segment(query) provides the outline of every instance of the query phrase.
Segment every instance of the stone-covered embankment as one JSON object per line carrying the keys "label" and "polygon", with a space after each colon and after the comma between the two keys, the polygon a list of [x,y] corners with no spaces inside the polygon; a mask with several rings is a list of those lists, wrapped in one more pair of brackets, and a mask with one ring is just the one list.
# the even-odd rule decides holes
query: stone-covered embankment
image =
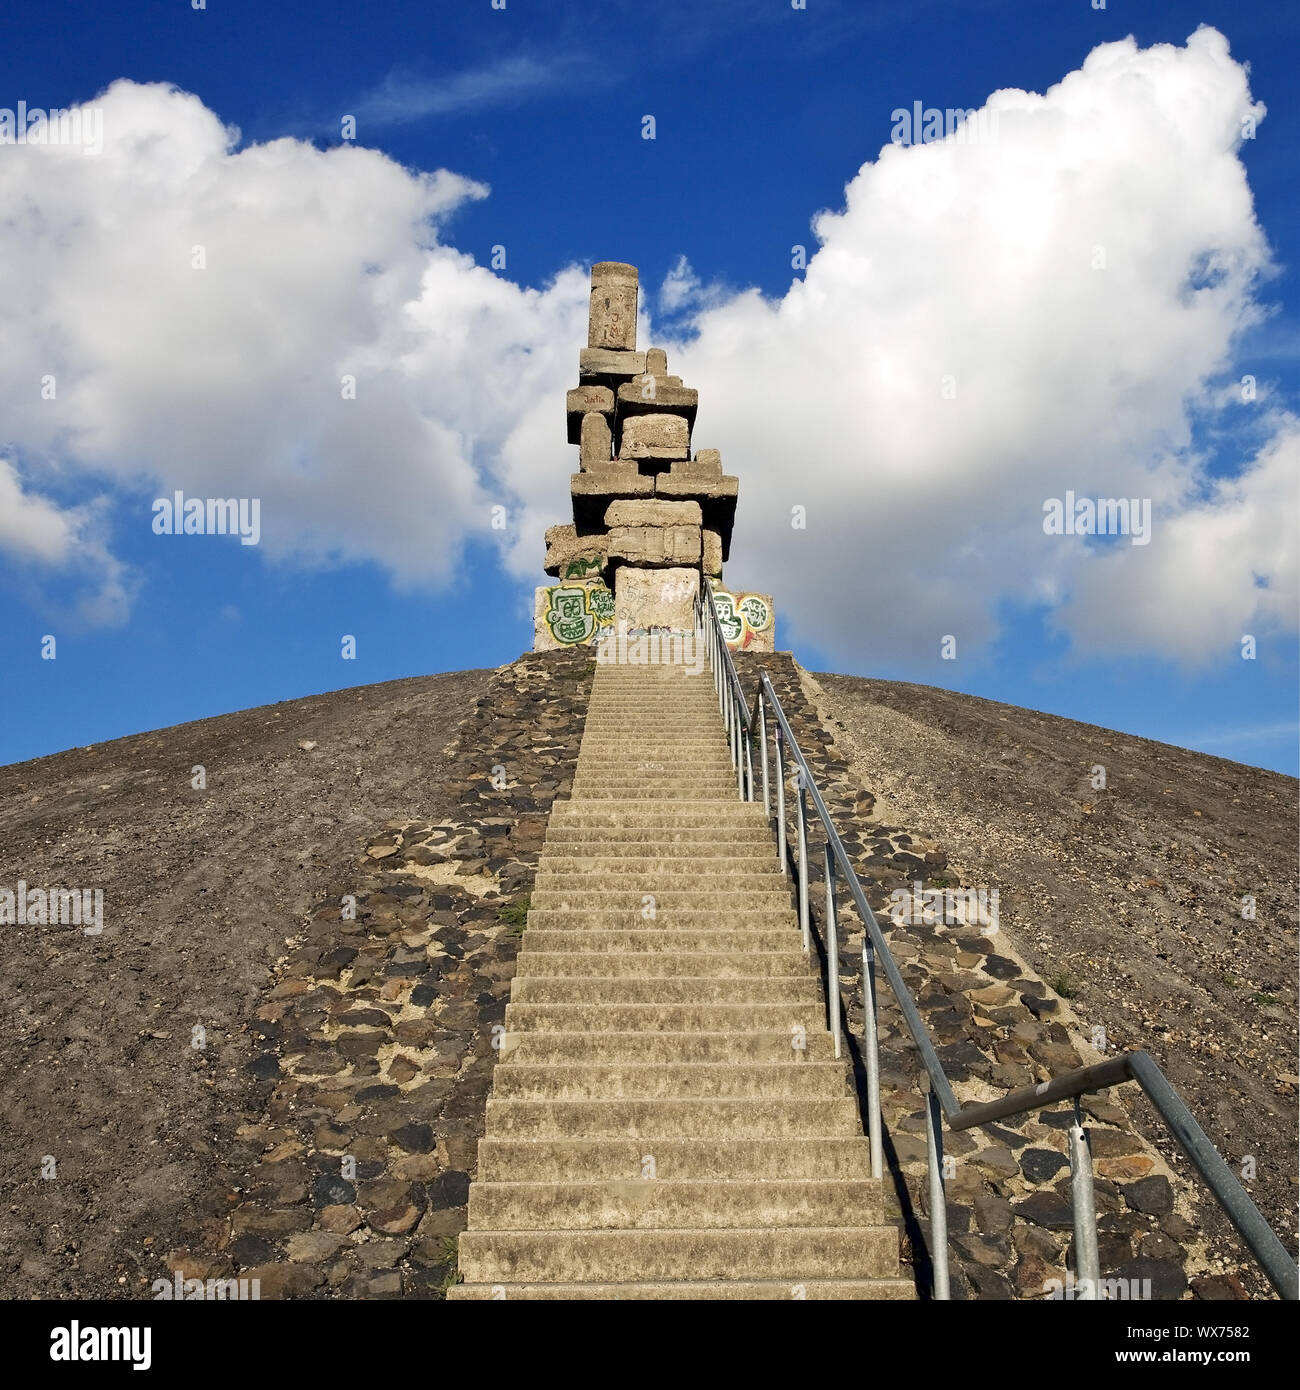
{"label": "stone-covered embankment", "polygon": [[[874,796],[860,784],[817,705],[819,689],[787,654],[736,658],[742,681],[752,698],[760,668],[766,666],[906,982],[918,1002],[954,1089],[962,1101],[987,1100],[1099,1059],[1066,1002],[1029,968],[1003,930],[985,934],[978,923],[889,923],[894,890],[997,887],[957,882],[942,844],[876,818]],[[1066,1136],[1070,1108],[1057,1106],[1024,1120],[946,1136],[948,1213],[954,1298],[1031,1298],[1047,1296],[1074,1265]],[[1125,1281],[1134,1298],[1231,1297],[1269,1292],[1235,1241],[1203,1237],[1204,1200],[1136,1127],[1128,1107],[1138,1099],[1132,1086],[1086,1099],[1083,1106],[1094,1152],[1102,1275]],[[929,1284],[925,1126],[919,1086],[921,1064],[885,981],[878,977],[886,1166],[893,1172],[895,1206],[922,1295]],[[854,1040],[861,1038],[861,924],[842,894],[839,977]],[[820,929],[825,887],[819,870],[810,899]],[[823,842],[812,833],[809,856],[816,866]],[[786,800],[793,844],[794,796]]]}
{"label": "stone-covered embankment", "polygon": [[260,1280],[261,1297],[438,1297],[452,1278],[494,1058],[494,1032],[504,1013],[529,894],[550,806],[571,784],[594,667],[588,651],[529,655],[496,673],[456,738],[444,791],[449,813],[434,820],[392,819],[371,837],[354,872],[326,885],[253,1017],[257,1054],[247,1066],[257,1085],[255,1102],[239,1120],[223,1168],[182,1243],[160,1262],[159,1275],[180,1268],[188,1278],[231,1275]]}

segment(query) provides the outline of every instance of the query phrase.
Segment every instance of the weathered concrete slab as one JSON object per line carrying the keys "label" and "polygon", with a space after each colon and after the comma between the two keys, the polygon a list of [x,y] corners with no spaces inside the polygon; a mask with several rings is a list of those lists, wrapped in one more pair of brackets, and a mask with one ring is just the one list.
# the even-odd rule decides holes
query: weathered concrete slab
{"label": "weathered concrete slab", "polygon": [[667,498],[686,498],[720,500],[729,499],[734,503],[738,495],[739,481],[737,477],[725,475],[713,479],[677,474],[671,469],[655,475],[656,495]]}
{"label": "weathered concrete slab", "polygon": [[653,568],[694,565],[699,566],[702,553],[702,535],[700,526],[677,525],[673,526],[633,526],[612,528],[608,533],[608,558],[611,565],[616,561]]}
{"label": "weathered concrete slab", "polygon": [[607,527],[674,526],[699,526],[703,523],[699,503],[689,502],[630,499],[621,499],[611,503],[607,509],[604,520]]}
{"label": "weathered concrete slab", "polygon": [[580,376],[585,381],[598,381],[608,378],[628,378],[645,374],[645,352],[625,351],[602,348],[587,348],[580,350],[579,358]]}
{"label": "weathered concrete slab", "polygon": [[694,605],[699,592],[700,575],[697,569],[684,567],[647,570],[620,566],[615,577],[614,622],[626,622],[628,630],[663,628],[676,631],[694,631]]}
{"label": "weathered concrete slab", "polygon": [[720,579],[723,565],[723,549],[720,533],[705,528],[702,532],[702,569],[705,577]]}
{"label": "weathered concrete slab", "polygon": [[716,480],[723,477],[720,455],[718,450],[700,450],[694,458],[674,461],[669,470],[672,476],[701,480]]}
{"label": "weathered concrete slab", "polygon": [[619,457],[625,459],[670,460],[688,459],[690,451],[690,423],[682,416],[662,413],[648,413],[630,417],[623,422],[619,442]]}
{"label": "weathered concrete slab", "polygon": [[606,538],[602,535],[578,535],[573,524],[550,527],[545,534],[547,549],[544,566],[547,573],[561,579],[582,579],[598,577],[603,571],[607,556]]}
{"label": "weathered concrete slab", "polygon": [[655,413],[680,415],[693,427],[698,407],[698,391],[686,388],[666,377],[657,377],[648,373],[618,387],[616,402],[617,418],[621,422],[632,416]]}
{"label": "weathered concrete slab", "polygon": [[609,468],[612,458],[612,435],[609,422],[603,414],[590,412],[581,417],[579,441],[580,447],[580,467],[584,472]]}
{"label": "weathered concrete slab", "polygon": [[631,350],[635,348],[638,286],[638,273],[635,267],[617,262],[602,262],[593,265],[589,313],[589,349]]}

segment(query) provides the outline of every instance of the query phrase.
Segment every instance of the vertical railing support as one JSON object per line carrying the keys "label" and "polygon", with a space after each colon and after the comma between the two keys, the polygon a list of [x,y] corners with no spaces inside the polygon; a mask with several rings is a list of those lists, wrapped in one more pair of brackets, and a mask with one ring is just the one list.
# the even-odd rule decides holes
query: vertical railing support
{"label": "vertical railing support", "polygon": [[933,1297],[939,1301],[949,1301],[950,1295],[946,1200],[943,1165],[941,1117],[938,1098],[930,1086],[928,1075],[925,1079],[925,1099],[927,1150],[929,1171],[930,1251],[933,1275]]}
{"label": "vertical railing support", "polygon": [[752,729],[746,726],[743,735],[746,777],[746,784],[741,798],[748,801],[754,801],[754,783],[752,745]]}
{"label": "vertical railing support", "polygon": [[778,844],[779,860],[783,876],[788,876],[789,870],[788,863],[785,803],[785,780],[781,730],[779,724],[775,731],[775,739],[777,806]]}
{"label": "vertical railing support", "polygon": [[828,841],[824,852],[826,895],[827,1004],[829,1009],[835,1059],[841,1058],[841,1002],[839,989],[837,920],[835,898],[835,878],[831,847]]}
{"label": "vertical railing support", "polygon": [[872,1178],[882,1178],[883,1166],[883,1144],[881,1124],[879,1057],[876,991],[874,973],[874,950],[864,924],[862,972],[864,1017],[864,1056],[867,1078],[867,1102]]}
{"label": "vertical railing support", "polygon": [[804,952],[808,953],[811,948],[809,909],[806,792],[803,781],[801,768],[796,763],[796,777],[798,789],[797,820],[799,856],[798,863],[798,890],[799,918]]}
{"label": "vertical railing support", "polygon": [[768,754],[768,745],[766,721],[766,701],[760,689],[758,703],[760,742],[761,753],[760,758],[765,816],[770,820],[771,814],[771,803],[769,783]]}
{"label": "vertical railing support", "polygon": [[1076,1096],[1074,1122],[1068,1132],[1072,1188],[1072,1208],[1074,1225],[1075,1277],[1074,1299],[1079,1300],[1097,1300],[1100,1272],[1092,1162],[1089,1139],[1082,1125],[1082,1112]]}

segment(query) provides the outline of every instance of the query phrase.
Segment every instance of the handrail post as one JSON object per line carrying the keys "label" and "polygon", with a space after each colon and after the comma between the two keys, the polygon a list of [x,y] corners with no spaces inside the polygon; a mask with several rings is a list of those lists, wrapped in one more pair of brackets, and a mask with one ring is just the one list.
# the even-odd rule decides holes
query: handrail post
{"label": "handrail post", "polygon": [[806,792],[801,768],[796,765],[796,777],[798,788],[798,844],[799,848],[798,885],[799,918],[804,952],[809,953],[811,948],[808,882]]}
{"label": "handrail post", "polygon": [[787,832],[786,828],[784,760],[782,750],[782,734],[778,724],[775,734],[778,844],[779,860],[783,877],[788,877]]}
{"label": "handrail post", "polygon": [[930,1252],[933,1275],[933,1294],[936,1301],[950,1301],[950,1293],[946,1200],[943,1165],[941,1118],[938,1098],[926,1077],[925,1099],[927,1151],[929,1172]]}
{"label": "handrail post", "polygon": [[874,968],[874,950],[864,924],[862,973],[863,979],[864,1030],[864,1050],[867,1079],[867,1099],[872,1178],[882,1178],[883,1166],[880,1095],[879,1056]]}
{"label": "handrail post", "polygon": [[1068,1131],[1072,1192],[1072,1207],[1075,1241],[1075,1299],[1089,1301],[1097,1300],[1100,1274],[1091,1148],[1087,1134],[1082,1125],[1082,1113],[1077,1096],[1074,1103],[1074,1122]]}
{"label": "handrail post", "polygon": [[723,653],[725,646],[725,640],[718,625],[715,612],[714,617],[715,675],[715,681],[720,713],[725,713],[724,706],[725,674],[724,670],[725,660]]}
{"label": "handrail post", "polygon": [[754,786],[752,744],[752,728],[746,726],[743,736],[743,741],[745,758],[746,780],[745,794],[741,798],[750,802],[754,801]]}
{"label": "handrail post", "polygon": [[841,1005],[838,972],[838,943],[834,869],[829,840],[825,847],[826,912],[827,996],[835,1059],[841,1058]]}
{"label": "handrail post", "polygon": [[760,758],[765,816],[770,820],[771,814],[771,801],[769,783],[768,750],[766,719],[766,699],[760,687],[758,702],[761,753]]}

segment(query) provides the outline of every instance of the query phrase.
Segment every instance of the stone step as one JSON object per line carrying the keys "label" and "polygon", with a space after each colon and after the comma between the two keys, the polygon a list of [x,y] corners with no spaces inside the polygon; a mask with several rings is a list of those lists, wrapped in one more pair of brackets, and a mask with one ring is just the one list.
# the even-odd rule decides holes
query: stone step
{"label": "stone step", "polygon": [[729,1280],[660,1282],[457,1284],[447,1290],[448,1301],[506,1300],[523,1301],[859,1301],[910,1300],[916,1297],[913,1282],[901,1279],[846,1279],[838,1280],[804,1279],[795,1281]]}
{"label": "stone step", "polygon": [[810,1032],[827,1026],[823,1008],[811,1002],[747,1004],[710,1003],[697,1005],[640,1003],[607,1004],[511,1003],[505,1009],[505,1026],[512,1030],[534,1029],[575,1031],[587,1028],[596,1031],[716,1031],[731,1028],[762,1031],[787,1031],[797,1025]]}
{"label": "stone step", "polygon": [[571,931],[610,930],[637,932],[720,931],[766,931],[785,928],[795,922],[795,909],[787,899],[773,899],[765,905],[738,909],[729,904],[694,907],[667,907],[658,903],[654,916],[647,916],[640,899],[621,908],[587,902],[569,907],[538,905],[534,896],[527,920],[529,926]]}
{"label": "stone step", "polygon": [[708,754],[683,754],[679,751],[671,754],[657,755],[653,754],[584,758],[578,764],[576,772],[585,776],[620,774],[655,775],[659,776],[680,775],[688,771],[734,777],[734,768],[727,756]]}
{"label": "stone step", "polygon": [[542,855],[539,861],[536,884],[538,888],[558,889],[597,886],[609,891],[625,888],[648,891],[652,886],[660,890],[776,888],[787,882],[773,860],[765,857],[761,862],[751,858],[681,858],[677,860],[555,856]]}
{"label": "stone step", "polygon": [[524,935],[528,950],[539,952],[581,952],[596,956],[604,954],[686,954],[700,952],[782,952],[801,949],[800,934],[789,913],[784,913],[781,925],[735,929],[661,930],[663,915],[653,924],[638,920],[639,925],[611,928],[607,914],[587,914],[581,923],[568,924],[569,913],[538,913],[549,923],[561,919],[554,926],[535,923],[531,911]]}
{"label": "stone step", "polygon": [[721,722],[722,714],[715,699],[705,691],[703,699],[691,694],[681,693],[665,695],[628,695],[617,697],[593,696],[589,703],[588,714],[619,716],[634,715],[643,711],[660,712],[670,717],[682,719],[687,718],[710,719]]}
{"label": "stone step", "polygon": [[681,727],[691,727],[702,730],[726,728],[722,715],[715,705],[684,708],[676,701],[655,702],[651,701],[632,700],[618,706],[607,706],[588,711],[584,727],[599,730],[619,728],[624,732],[629,732],[628,723],[653,716],[656,730]]}
{"label": "stone step", "polygon": [[627,734],[594,735],[584,740],[580,756],[610,756],[633,752],[669,752],[698,749],[713,753],[721,748],[726,756],[726,741],[720,729],[695,735],[677,736],[646,734],[631,736]]}
{"label": "stone step", "polygon": [[794,941],[789,941],[784,949],[743,952],[612,951],[605,949],[585,951],[556,952],[535,949],[531,943],[518,957],[515,979],[535,976],[557,978],[610,978],[654,976],[740,978],[795,976],[810,969],[807,959]]}
{"label": "stone step", "polygon": [[679,740],[684,738],[701,747],[707,744],[713,752],[730,757],[730,746],[721,720],[694,721],[687,727],[676,721],[670,725],[651,713],[643,712],[628,716],[619,729],[593,727],[581,744],[579,756],[584,757],[600,752],[607,752],[614,746],[631,750],[676,746]]}
{"label": "stone step", "polygon": [[493,1095],[502,1099],[559,1100],[778,1098],[792,1099],[845,1096],[849,1093],[844,1065],[840,1061],[751,1063],[721,1062],[666,1063],[657,1061],[605,1064],[589,1056],[586,1062],[535,1064],[512,1057],[494,1072]]}
{"label": "stone step", "polygon": [[733,797],[722,802],[678,800],[670,807],[651,799],[617,808],[610,808],[586,802],[568,800],[556,803],[551,812],[550,826],[557,829],[604,827],[623,829],[666,827],[679,829],[693,827],[711,831],[729,829],[735,825],[769,826],[769,819],[760,801],[752,802]]}
{"label": "stone step", "polygon": [[756,1097],[693,1099],[550,1100],[503,1099],[493,1096],[487,1100],[486,1133],[496,1137],[570,1138],[627,1137],[649,1141],[658,1136],[669,1138],[764,1138],[861,1133],[856,1101],[851,1097],[771,1098]]}
{"label": "stone step", "polygon": [[[862,1135],[806,1136],[793,1145],[788,1138],[655,1139],[653,1157],[658,1181],[838,1179],[868,1179],[870,1174],[870,1145]],[[477,1181],[641,1181],[647,1149],[641,1141],[622,1138],[582,1139],[515,1139],[488,1137],[479,1141]]]}
{"label": "stone step", "polygon": [[714,835],[705,841],[685,830],[673,839],[670,832],[659,838],[651,838],[648,831],[644,838],[612,838],[608,831],[596,828],[589,831],[551,832],[543,843],[542,854],[577,857],[594,855],[607,858],[638,859],[646,857],[673,858],[694,856],[707,847],[714,855],[745,856],[760,859],[776,859],[776,844],[759,828],[756,833],[723,837]]}
{"label": "stone step", "polygon": [[712,799],[721,803],[740,799],[738,786],[734,778],[691,773],[668,776],[638,775],[620,775],[617,779],[599,774],[588,776],[576,775],[571,789],[575,798],[592,800],[610,798],[627,802],[676,799]]}
{"label": "stone step", "polygon": [[627,838],[643,833],[649,838],[692,836],[703,844],[714,835],[755,828],[771,834],[760,807],[757,817],[749,808],[752,804],[731,798],[708,803],[713,813],[710,817],[700,805],[692,806],[686,803],[680,814],[675,812],[673,804],[662,802],[624,802],[615,807],[603,802],[584,802],[552,827],[552,833],[561,836],[579,832],[599,831],[608,834],[626,834]]}
{"label": "stone step", "polygon": [[608,1231],[466,1231],[459,1239],[460,1269],[467,1283],[538,1282],[616,1282],[635,1270],[639,1281],[737,1279],[797,1281],[808,1278],[897,1277],[898,1233],[893,1226],[850,1227],[838,1222],[833,1226],[775,1229]]}
{"label": "stone step", "polygon": [[734,796],[740,801],[734,771],[710,771],[704,767],[671,767],[662,771],[634,771],[625,766],[615,771],[584,771],[581,767],[573,775],[573,800],[610,788],[626,791],[629,801],[650,801],[657,796],[693,791],[704,801],[711,796]]}
{"label": "stone step", "polygon": [[[756,909],[779,910],[790,906],[790,894],[787,888],[770,889],[690,890],[660,890],[654,894],[656,911],[683,910],[730,912],[737,917]],[[539,909],[587,911],[598,910],[641,910],[644,906],[641,900],[645,893],[634,890],[596,890],[580,885],[562,888],[545,887],[540,885],[531,894],[531,904]]]}
{"label": "stone step", "polygon": [[592,979],[570,979],[517,975],[512,982],[510,1004],[588,1004],[595,998],[603,1005],[637,1004],[654,1005],[696,1004],[765,1005],[776,1004],[815,1005],[820,998],[818,982],[811,972],[793,976],[728,978],[650,976]]}
{"label": "stone step", "polygon": [[883,1206],[879,1180],[671,1181],[652,1177],[621,1181],[475,1183],[470,1190],[467,1228],[472,1231],[735,1229],[740,1228],[824,1227],[846,1222],[857,1227],[877,1225],[881,1222]]}
{"label": "stone step", "polygon": [[[656,798],[664,800],[707,800],[711,796],[720,804],[726,804],[727,799],[738,799],[736,786],[712,788],[694,782],[678,788],[656,790]],[[622,802],[636,802],[648,799],[644,783],[630,783],[626,785],[597,788],[586,784],[580,789],[575,783],[574,792],[592,801],[611,800]]]}
{"label": "stone step", "polygon": [[834,1060],[832,1036],[822,1029],[800,1035],[785,1030],[761,1032],[604,1032],[600,1033],[528,1031],[504,1034],[499,1058],[528,1065],[648,1065],[652,1063],[672,1065],[719,1063],[748,1065],[789,1064],[797,1066]]}

